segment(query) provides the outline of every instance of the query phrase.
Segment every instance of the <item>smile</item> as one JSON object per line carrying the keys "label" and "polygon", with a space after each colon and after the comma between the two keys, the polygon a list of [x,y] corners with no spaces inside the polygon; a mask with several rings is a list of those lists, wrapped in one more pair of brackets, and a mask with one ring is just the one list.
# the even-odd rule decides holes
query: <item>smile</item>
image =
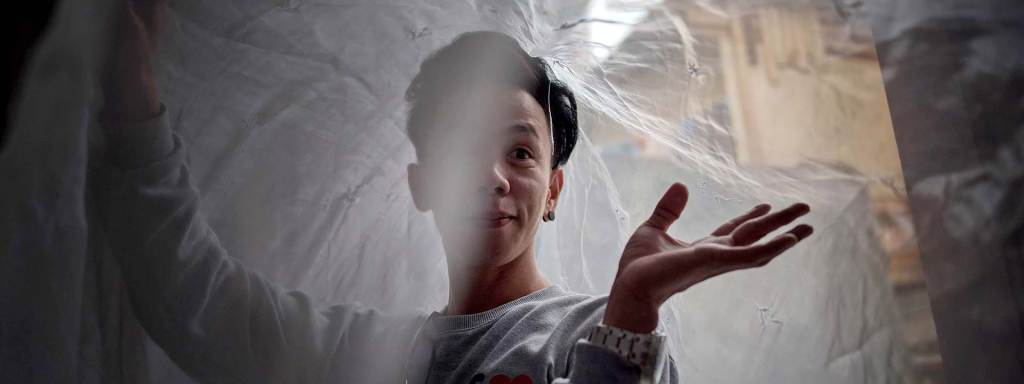
{"label": "smile", "polygon": [[512,217],[500,217],[502,218],[491,219],[487,221],[487,228],[499,228],[504,226],[511,222]]}
{"label": "smile", "polygon": [[474,218],[473,221],[477,223],[478,226],[493,229],[499,228],[503,227],[511,222],[516,216],[502,213],[495,213],[480,217]]}

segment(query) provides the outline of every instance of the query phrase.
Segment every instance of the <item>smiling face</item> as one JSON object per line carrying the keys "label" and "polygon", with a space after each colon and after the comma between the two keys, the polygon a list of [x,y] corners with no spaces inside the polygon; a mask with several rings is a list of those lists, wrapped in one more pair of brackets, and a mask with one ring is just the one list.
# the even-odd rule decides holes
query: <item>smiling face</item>
{"label": "smiling face", "polygon": [[463,265],[482,267],[504,265],[532,250],[534,236],[544,214],[553,209],[562,186],[562,169],[552,169],[552,151],[551,134],[543,108],[528,92],[511,86],[496,85],[488,88],[462,91],[440,103],[433,119],[434,128],[426,150],[419,153],[418,163],[409,166],[410,187],[419,210],[432,212],[450,258],[458,257]]}

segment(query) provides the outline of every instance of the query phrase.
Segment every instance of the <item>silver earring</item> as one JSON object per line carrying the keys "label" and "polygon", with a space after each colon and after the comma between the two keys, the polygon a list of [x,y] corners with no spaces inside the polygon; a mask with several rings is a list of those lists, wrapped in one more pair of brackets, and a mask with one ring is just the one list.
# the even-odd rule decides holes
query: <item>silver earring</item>
{"label": "silver earring", "polygon": [[547,212],[544,218],[544,221],[554,221],[555,219],[555,214],[553,210]]}

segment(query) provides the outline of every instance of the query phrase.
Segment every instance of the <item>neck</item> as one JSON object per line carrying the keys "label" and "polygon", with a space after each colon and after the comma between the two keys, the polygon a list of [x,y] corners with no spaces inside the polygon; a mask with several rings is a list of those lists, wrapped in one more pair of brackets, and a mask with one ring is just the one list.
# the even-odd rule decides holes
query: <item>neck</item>
{"label": "neck", "polygon": [[455,266],[450,260],[448,264],[450,287],[448,310],[448,315],[469,314],[483,312],[494,308],[551,285],[540,272],[535,262],[532,246],[507,264],[500,265],[472,268]]}

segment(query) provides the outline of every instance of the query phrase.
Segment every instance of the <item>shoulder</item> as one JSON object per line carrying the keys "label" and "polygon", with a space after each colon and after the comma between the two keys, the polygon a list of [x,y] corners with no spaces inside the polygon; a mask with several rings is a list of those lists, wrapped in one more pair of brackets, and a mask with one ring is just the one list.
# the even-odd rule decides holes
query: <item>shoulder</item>
{"label": "shoulder", "polygon": [[552,294],[548,295],[542,299],[532,301],[518,308],[519,315],[523,317],[543,317],[550,320],[567,321],[578,321],[583,318],[588,318],[597,315],[603,315],[604,309],[607,303],[607,295],[596,296],[568,291],[560,287],[555,287]]}
{"label": "shoulder", "polygon": [[326,322],[328,335],[324,336],[370,343],[379,343],[386,340],[398,342],[411,338],[426,321],[428,317],[427,313],[413,311],[387,312],[355,302],[350,303],[337,304],[321,309],[318,317],[312,320]]}
{"label": "shoulder", "polygon": [[547,334],[548,342],[567,345],[581,338],[586,337],[592,326],[598,324],[603,317],[607,301],[607,295],[596,296],[566,291],[559,287],[557,295],[552,295],[544,299],[532,302],[528,305],[518,308],[515,321],[526,324],[539,331],[543,329]]}
{"label": "shoulder", "polygon": [[561,310],[560,312],[563,316],[563,321],[575,323],[596,323],[603,316],[607,303],[608,295],[590,295],[578,293],[567,292],[564,301],[558,303]]}

